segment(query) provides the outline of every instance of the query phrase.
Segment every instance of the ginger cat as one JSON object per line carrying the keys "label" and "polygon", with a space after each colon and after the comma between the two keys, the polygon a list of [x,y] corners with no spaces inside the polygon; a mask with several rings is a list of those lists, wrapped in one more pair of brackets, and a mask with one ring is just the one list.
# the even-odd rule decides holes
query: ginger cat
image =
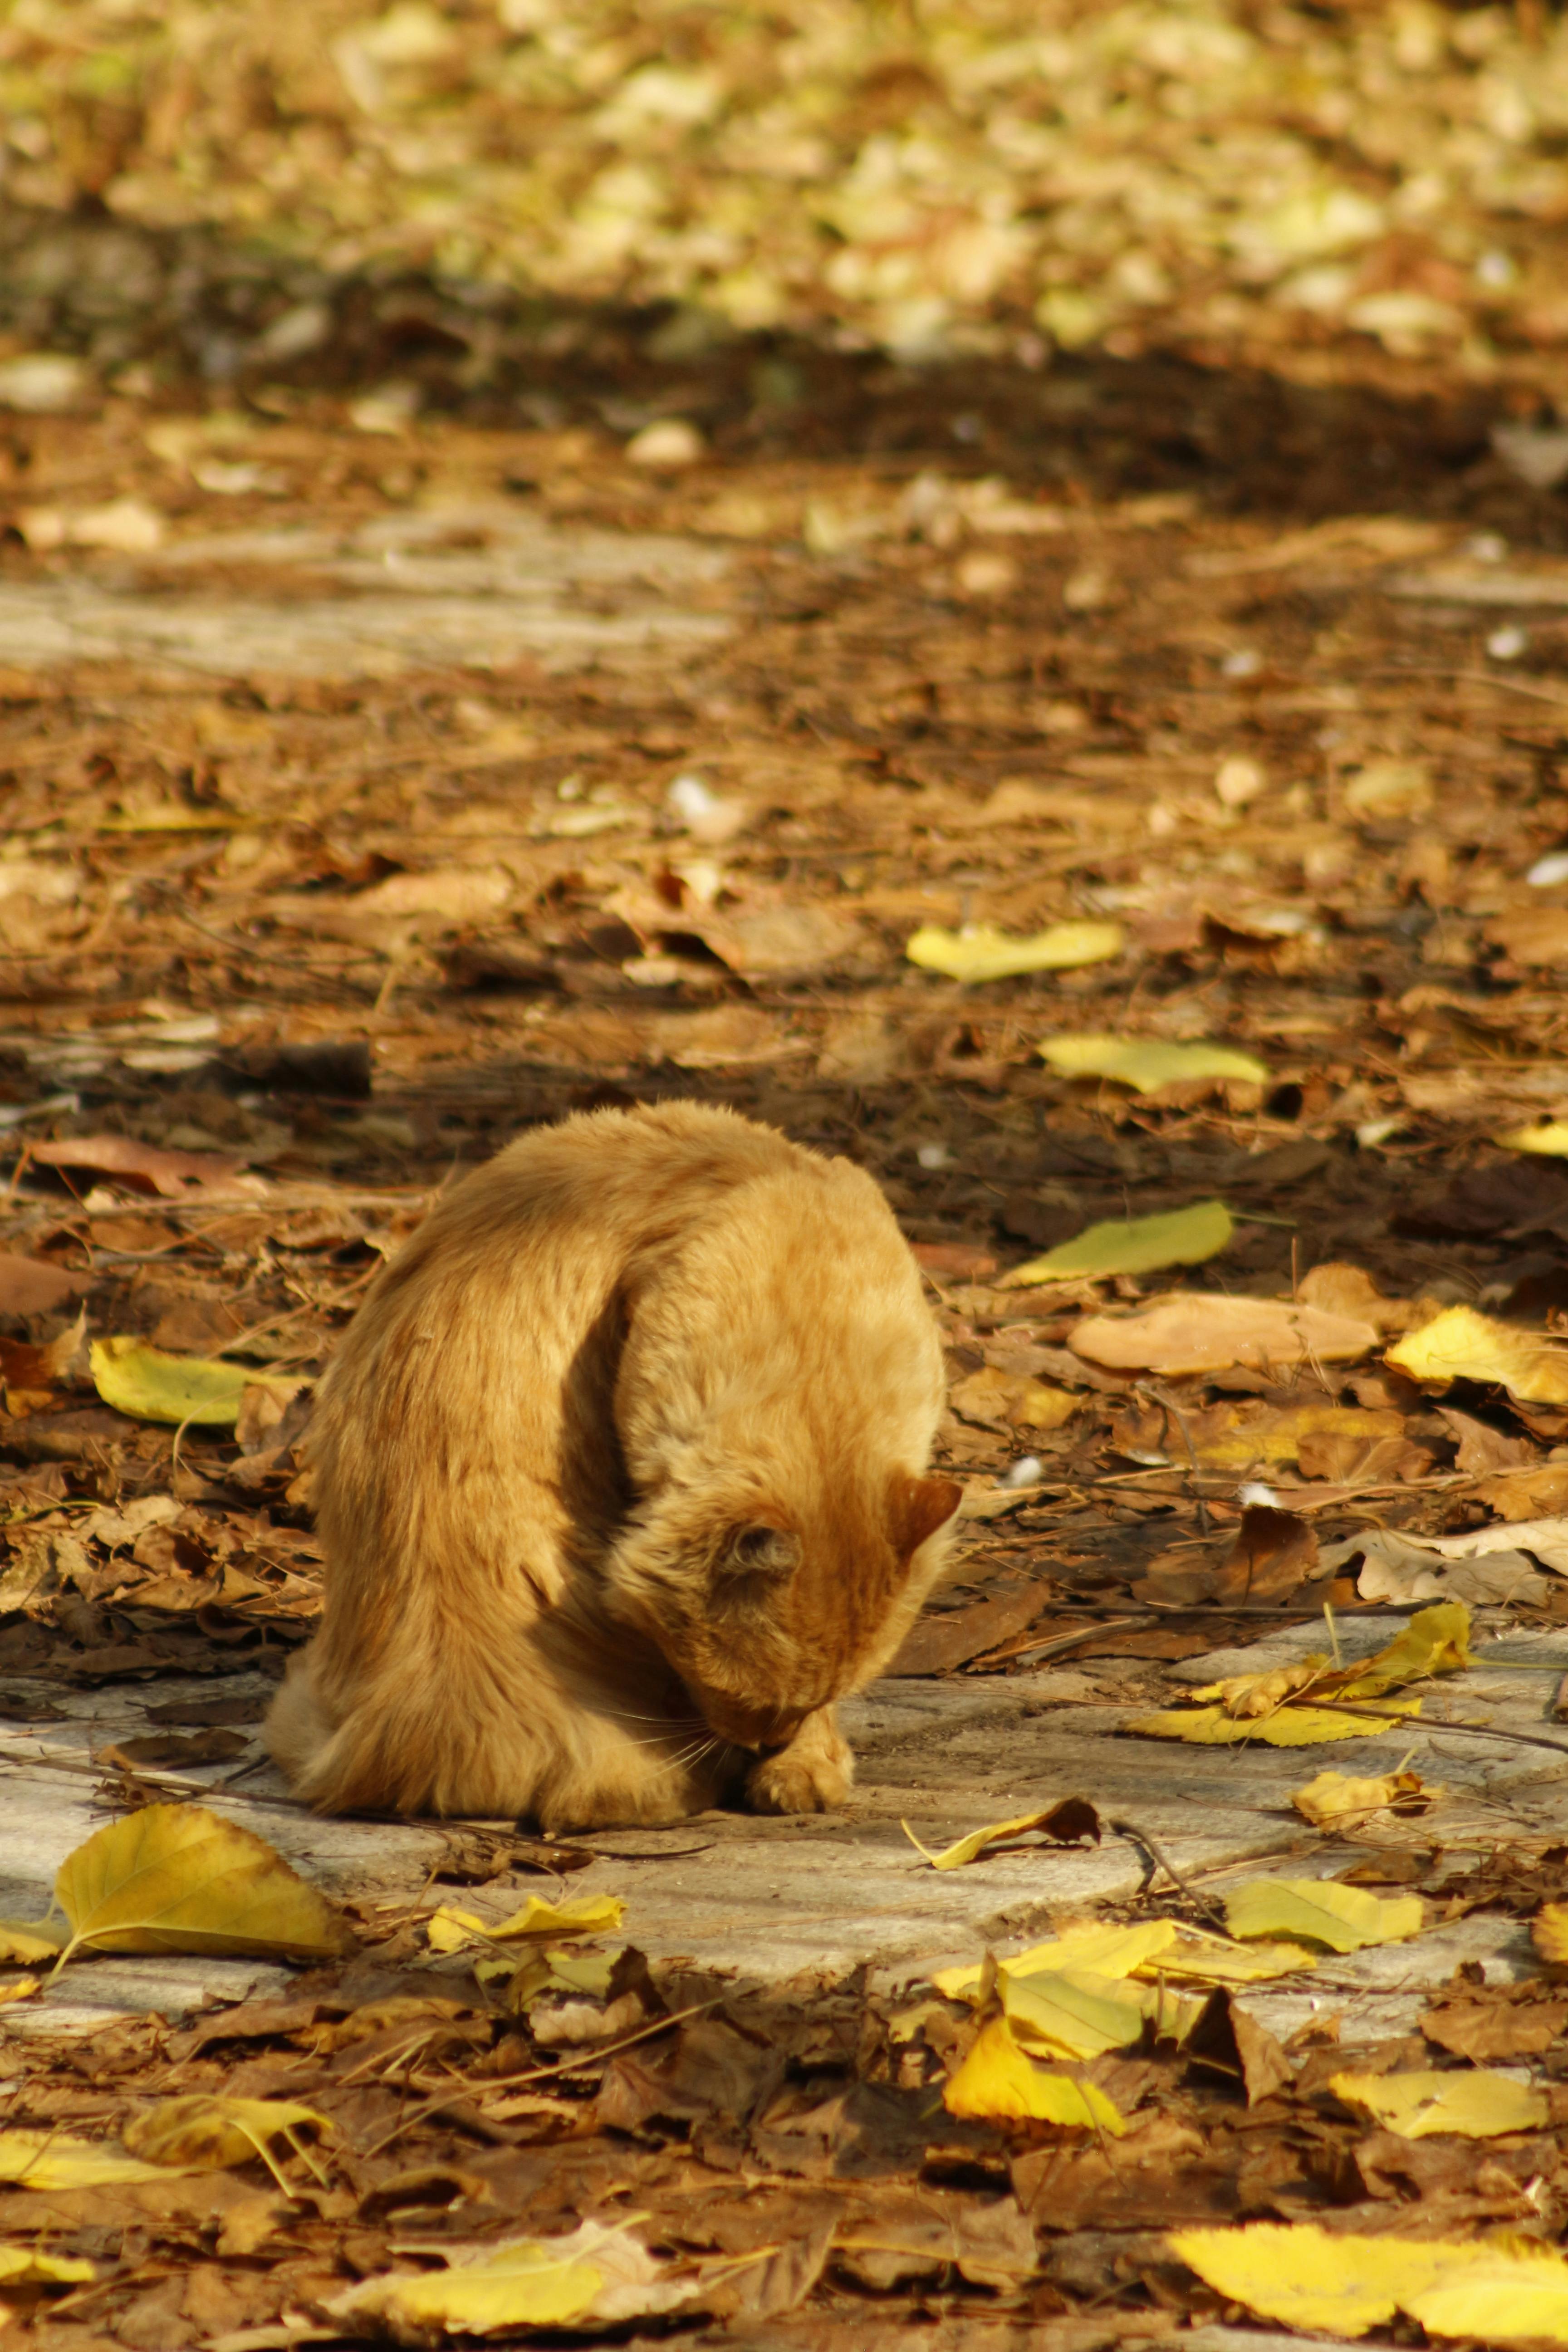
{"label": "ginger cat", "polygon": [[853,1761],[832,1706],[886,1666],[939,1571],[960,1488],[924,1473],[944,1393],[940,1344],[912,1258],[874,1181],[728,1111],[682,1103],[579,1116],[527,1135],[455,1186],[368,1293],[323,1381],[310,1442],[327,1569],[324,1623],[275,1700],[265,1734],[272,1753],[316,1807],[530,1817],[562,1829],[671,1820],[712,1804],[741,1786],[754,1810],[799,1812],[837,1805],[850,1787]]}

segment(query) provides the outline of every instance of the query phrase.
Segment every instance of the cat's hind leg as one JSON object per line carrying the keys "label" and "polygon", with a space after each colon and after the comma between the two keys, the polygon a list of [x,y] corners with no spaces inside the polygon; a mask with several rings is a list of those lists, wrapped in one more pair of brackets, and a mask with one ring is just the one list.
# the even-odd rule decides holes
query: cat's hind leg
{"label": "cat's hind leg", "polygon": [[748,1776],[746,1791],[749,1809],[761,1812],[795,1813],[833,1810],[843,1802],[854,1781],[853,1754],[837,1724],[835,1709],[830,1705],[808,1714],[787,1746],[763,1759]]}

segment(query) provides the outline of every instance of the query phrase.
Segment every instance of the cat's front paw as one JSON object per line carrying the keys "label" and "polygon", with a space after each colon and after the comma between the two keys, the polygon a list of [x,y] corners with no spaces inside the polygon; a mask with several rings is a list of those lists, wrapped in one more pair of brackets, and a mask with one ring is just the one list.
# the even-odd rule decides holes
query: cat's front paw
{"label": "cat's front paw", "polygon": [[751,1809],[760,1812],[797,1813],[834,1810],[844,1801],[853,1783],[853,1754],[837,1728],[830,1709],[824,1709],[806,1719],[789,1746],[758,1762],[747,1780],[747,1801]]}

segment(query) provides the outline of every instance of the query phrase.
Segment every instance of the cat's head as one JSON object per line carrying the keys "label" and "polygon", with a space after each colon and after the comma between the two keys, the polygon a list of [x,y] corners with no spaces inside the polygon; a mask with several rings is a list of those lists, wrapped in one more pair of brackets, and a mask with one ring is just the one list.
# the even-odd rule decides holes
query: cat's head
{"label": "cat's head", "polygon": [[862,1686],[889,1662],[940,1570],[962,1490],[952,1480],[896,1470],[875,1481],[850,1479],[816,1505],[787,1502],[755,1474],[675,1484],[641,1512],[615,1553],[608,1596],[614,1612],[652,1638],[714,1730],[737,1745],[763,1750],[784,1745],[808,1713]]}

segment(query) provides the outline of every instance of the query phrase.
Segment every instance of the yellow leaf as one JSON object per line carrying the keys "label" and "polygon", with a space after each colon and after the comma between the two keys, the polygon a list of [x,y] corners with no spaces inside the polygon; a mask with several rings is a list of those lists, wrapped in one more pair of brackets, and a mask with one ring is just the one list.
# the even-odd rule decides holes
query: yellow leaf
{"label": "yellow leaf", "polygon": [[906,955],[911,962],[965,982],[982,982],[1038,971],[1073,969],[1113,958],[1121,953],[1126,941],[1122,927],[1111,922],[1071,921],[1056,924],[1025,940],[1007,936],[986,925],[970,926],[956,933],[936,926],[923,926],[907,941]]}
{"label": "yellow leaf", "polygon": [[1147,1273],[1173,1265],[1202,1263],[1225,1248],[1232,1236],[1233,1222],[1227,1206],[1221,1201],[1210,1199],[1180,1211],[1131,1220],[1100,1222],[1041,1256],[1012,1270],[1001,1286],[1016,1286],[1075,1277],[1088,1279]]}
{"label": "yellow leaf", "polygon": [[474,1941],[504,1941],[521,1937],[597,1935],[616,1931],[625,1916],[625,1900],[607,1895],[587,1895],[555,1904],[539,1896],[530,1896],[522,1909],[498,1923],[487,1923],[473,1913],[442,1905],[425,1922],[430,1948],[440,1953],[456,1952]]}
{"label": "yellow leaf", "polygon": [[1432,1802],[1446,1793],[1440,1785],[1424,1783],[1416,1771],[1404,1771],[1366,1779],[1351,1778],[1328,1769],[1291,1794],[1291,1804],[1315,1827],[1342,1826],[1351,1822],[1361,1822],[1384,1808],[1397,1806],[1403,1809],[1420,1801]]}
{"label": "yellow leaf", "polygon": [[1141,2039],[1144,2019],[1143,1988],[1134,1988],[1126,1981],[1086,1971],[1040,1971],[1022,1979],[1005,1969],[998,1974],[997,1990],[1006,2019],[1021,2043],[1040,2043],[1052,2056],[1086,2061]]}
{"label": "yellow leaf", "polygon": [[1330,1880],[1260,1878],[1246,1882],[1226,1895],[1226,1918],[1230,1933],[1240,1939],[1281,1937],[1321,1945],[1340,1954],[1405,1939],[1421,1931],[1425,1908],[1418,1895],[1380,1898],[1361,1888]]}
{"label": "yellow leaf", "polygon": [[1151,1370],[1173,1377],[1204,1374],[1237,1366],[1261,1372],[1306,1361],[1350,1361],[1367,1354],[1379,1344],[1373,1325],[1293,1302],[1213,1293],[1177,1293],[1152,1297],[1131,1311],[1088,1316],[1068,1333],[1068,1347],[1079,1356],[1113,1369]]}
{"label": "yellow leaf", "polygon": [[42,1980],[36,1977],[25,1975],[0,1983],[0,2007],[33,1997],[40,1991]]}
{"label": "yellow leaf", "polygon": [[1568,1157],[1568,1121],[1552,1120],[1536,1126],[1515,1129],[1499,1135],[1494,1139],[1500,1147],[1524,1153],[1555,1157]]}
{"label": "yellow leaf", "polygon": [[0,2246],[0,2287],[22,2287],[54,2284],[75,2284],[91,2281],[97,2274],[91,2261],[51,2254],[39,2250],[13,2246]]}
{"label": "yellow leaf", "polygon": [[1554,1967],[1568,1966],[1568,1903],[1557,1902],[1544,1904],[1531,1923],[1531,1942],[1541,1958]]}
{"label": "yellow leaf", "polygon": [[510,2240],[478,2247],[443,2250],[450,2267],[442,2271],[395,2272],[367,2279],[325,2305],[331,2317],[380,2323],[400,2342],[426,2343],[436,2331],[467,2335],[510,2333],[523,2327],[565,2326],[591,2319],[610,2324],[670,2309],[695,2294],[700,2281],[669,2273],[628,2230],[589,2221],[560,2238]]}
{"label": "yellow leaf", "polygon": [[1329,1661],[1326,1654],[1313,1654],[1293,1665],[1267,1672],[1226,1678],[1220,1683],[1194,1689],[1189,1696],[1196,1702],[1218,1699],[1227,1714],[1238,1719],[1254,1720],[1275,1713],[1279,1706],[1301,1692],[1321,1687]]}
{"label": "yellow leaf", "polygon": [[67,1858],[56,1879],[55,1901],[70,1926],[61,1961],[83,1947],[115,1952],[189,1952],[317,1959],[340,1957],[354,1946],[352,1932],[322,1895],[297,1874],[269,1845],[251,1832],[196,1806],[163,1804],[145,1807],[98,1831]]}
{"label": "yellow leaf", "polygon": [[168,2172],[129,2154],[111,2143],[79,2140],[54,2130],[0,2130],[0,2185],[51,2191],[166,2179]]}
{"label": "yellow leaf", "polygon": [[1296,1748],[1356,1738],[1376,1737],[1394,1729],[1397,1718],[1419,1712],[1420,1700],[1388,1700],[1386,1716],[1355,1716],[1321,1706],[1287,1706],[1272,1715],[1255,1719],[1237,1719],[1221,1706],[1165,1710],[1125,1720],[1122,1731],[1139,1736],[1181,1739],[1194,1744],[1234,1744],[1255,1740],[1278,1748]]}
{"label": "yellow leaf", "polygon": [[1113,1079],[1146,1095],[1175,1082],[1215,1077],[1267,1084],[1271,1075],[1268,1067],[1248,1055],[1213,1044],[1170,1044],[1104,1034],[1061,1034],[1046,1039],[1037,1050],[1056,1070],[1069,1076],[1094,1076]]}
{"label": "yellow leaf", "polygon": [[1389,2239],[1332,2233],[1313,2223],[1256,2223],[1238,2228],[1199,2229],[1173,2232],[1167,2241],[1173,2252],[1224,2297],[1298,2328],[1354,2337],[1386,2321],[1438,2277],[1446,2256],[1470,2250]]}
{"label": "yellow leaf", "polygon": [[66,1938],[48,1920],[34,1923],[0,1921],[0,1959],[27,1965],[57,1958]]}
{"label": "yellow leaf", "polygon": [[900,1822],[910,1841],[935,1870],[948,1871],[979,1860],[989,1847],[1042,1830],[1059,1843],[1074,1843],[1088,1838],[1099,1843],[1099,1817],[1086,1801],[1071,1798],[1058,1801],[1042,1811],[994,1823],[965,1835],[937,1855],[929,1852],[904,1822]]}
{"label": "yellow leaf", "polygon": [[189,2170],[223,2169],[248,2161],[281,2137],[295,2149],[300,2126],[330,2130],[327,2119],[303,2105],[287,2101],[194,2094],[165,2099],[128,2121],[121,2135],[126,2148],[153,2164]]}
{"label": "yellow leaf", "polygon": [[1041,2120],[1059,2125],[1094,2129],[1119,2137],[1125,2129],[1124,2120],[1113,2103],[1095,2086],[1038,2066],[1018,2045],[1005,2017],[997,2016],[983,2025],[967,2056],[944,2087],[943,2105],[958,2116]]}
{"label": "yellow leaf", "polygon": [[1419,1381],[1446,1384],[1458,1378],[1500,1384],[1522,1402],[1568,1403],[1568,1349],[1552,1343],[1542,1333],[1499,1321],[1468,1307],[1450,1307],[1388,1349],[1384,1360]]}
{"label": "yellow leaf", "polygon": [[90,1342],[90,1370],[100,1397],[114,1409],[139,1419],[167,1423],[232,1427],[237,1420],[246,1385],[269,1386],[293,1395],[299,1381],[272,1380],[251,1366],[216,1360],[167,1354],[128,1334]]}
{"label": "yellow leaf", "polygon": [[1419,1610],[1398,1636],[1383,1649],[1333,1680],[1333,1695],[1348,1699],[1381,1698],[1385,1692],[1421,1678],[1460,1672],[1469,1664],[1469,1610],[1463,1601],[1447,1601]]}
{"label": "yellow leaf", "polygon": [[[1088,1969],[1108,1978],[1123,1978],[1175,1943],[1178,1932],[1175,1923],[1165,1918],[1127,1927],[1091,1919],[1067,1924],[1055,1939],[1028,1948],[1000,1964],[1010,1977],[1023,1977],[1059,1969]],[[931,1981],[947,1998],[963,1998],[980,1985],[984,1967],[978,1964],[941,1971]]]}
{"label": "yellow leaf", "polygon": [[1164,1979],[1226,1986],[1243,1985],[1271,1980],[1317,1965],[1319,1956],[1303,1947],[1288,1942],[1259,1942],[1244,1947],[1205,1937],[1192,1930],[1184,1931],[1164,1954],[1142,1965],[1135,1972],[1141,1979]]}
{"label": "yellow leaf", "polygon": [[1357,2114],[1402,2137],[1412,2139],[1444,2134],[1477,2138],[1542,2128],[1550,2119],[1550,2103],[1545,2094],[1504,2074],[1478,2069],[1462,2072],[1423,2070],[1381,2075],[1343,2073],[1331,2077],[1329,2088]]}
{"label": "yellow leaf", "polygon": [[1501,2244],[1482,2244],[1452,2248],[1458,2259],[1429,2285],[1403,2298],[1403,2306],[1429,2335],[1468,2338],[1483,2345],[1568,2345],[1568,2264],[1557,2249],[1521,2236]]}

